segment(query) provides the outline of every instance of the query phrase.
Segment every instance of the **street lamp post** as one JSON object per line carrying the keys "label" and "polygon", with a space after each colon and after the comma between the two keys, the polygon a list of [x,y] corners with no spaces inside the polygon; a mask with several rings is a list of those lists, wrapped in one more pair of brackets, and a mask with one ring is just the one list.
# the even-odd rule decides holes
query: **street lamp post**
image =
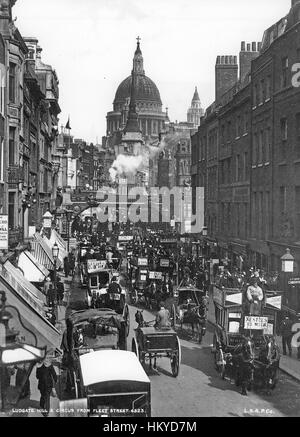
{"label": "street lamp post", "polygon": [[[290,249],[286,249],[286,253],[281,257],[281,270],[284,276],[284,288],[283,286],[284,291],[288,291],[288,278],[290,274],[294,272],[294,262],[295,260],[293,256],[290,252]],[[285,303],[288,304],[289,296],[288,296]]]}
{"label": "street lamp post", "polygon": [[57,302],[57,277],[56,279],[57,273],[57,261],[59,253],[59,248],[56,242],[52,248],[52,254],[54,262],[54,290],[55,302]]}

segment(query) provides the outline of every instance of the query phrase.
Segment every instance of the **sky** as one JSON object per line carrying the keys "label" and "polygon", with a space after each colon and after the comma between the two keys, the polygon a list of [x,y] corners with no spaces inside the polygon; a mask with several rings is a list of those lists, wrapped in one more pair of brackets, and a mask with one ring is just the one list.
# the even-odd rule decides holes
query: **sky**
{"label": "sky", "polygon": [[118,85],[131,74],[133,57],[136,46],[136,38],[140,35],[145,72],[156,84],[159,89],[164,108],[168,107],[171,121],[186,121],[186,114],[197,85],[203,108],[208,107],[214,100],[214,72],[217,55],[239,55],[241,41],[249,42],[262,40],[264,31],[288,13],[292,0],[95,0],[18,0],[13,9],[13,18],[17,17],[16,25],[23,36],[36,37],[43,49],[42,61],[53,66],[58,75],[60,92],[59,102],[62,111],[59,125],[65,125],[69,115],[73,135],[89,142],[101,142],[101,138],[106,134],[106,113],[112,110],[112,105]]}

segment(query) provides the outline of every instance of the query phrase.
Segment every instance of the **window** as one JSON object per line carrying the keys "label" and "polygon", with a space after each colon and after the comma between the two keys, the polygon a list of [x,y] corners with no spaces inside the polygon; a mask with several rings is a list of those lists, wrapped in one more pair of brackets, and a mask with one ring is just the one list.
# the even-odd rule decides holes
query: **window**
{"label": "window", "polygon": [[39,188],[41,192],[43,192],[44,186],[44,167],[42,166],[40,166],[40,170],[39,174],[40,178],[39,184],[40,182],[40,186]]}
{"label": "window", "polygon": [[9,130],[9,165],[14,165],[15,163],[15,128],[10,127]]}
{"label": "window", "polygon": [[236,155],[236,179],[237,183],[239,180],[239,166],[240,156],[238,155]]}
{"label": "window", "polygon": [[249,113],[247,110],[244,114],[243,132],[245,135],[248,131],[249,127]]}
{"label": "window", "polygon": [[299,144],[300,141],[300,113],[297,113],[296,116],[296,139]]}
{"label": "window", "polygon": [[252,154],[252,163],[253,165],[257,165],[257,152],[258,136],[256,132],[253,137],[253,141]]}
{"label": "window", "polygon": [[279,199],[280,205],[280,211],[281,213],[285,213],[286,211],[286,187],[282,187],[284,186],[280,187],[280,195]]}
{"label": "window", "polygon": [[271,213],[270,206],[271,208],[270,199],[270,192],[266,192],[265,195],[265,237],[267,240],[270,236],[270,211]]}
{"label": "window", "polygon": [[271,129],[270,127],[266,129],[265,147],[265,163],[269,163],[270,161],[271,142]]}
{"label": "window", "polygon": [[43,136],[41,136],[40,141],[40,158],[46,158],[45,153],[45,141]]}
{"label": "window", "polygon": [[261,80],[260,85],[260,103],[264,103],[265,101],[265,81],[263,80]]}
{"label": "window", "polygon": [[258,149],[258,164],[262,164],[263,162],[263,139],[264,133],[262,129],[259,134]]}
{"label": "window", "polygon": [[256,84],[253,89],[253,107],[255,108],[257,106],[258,102],[258,88],[257,84]]}
{"label": "window", "polygon": [[227,142],[230,142],[231,140],[231,121],[227,122]]}
{"label": "window", "polygon": [[266,100],[267,100],[271,98],[271,76],[267,76],[266,81]]}
{"label": "window", "polygon": [[282,65],[281,70],[282,68],[281,75],[281,88],[283,88],[287,87],[288,83],[288,75],[289,65],[289,61],[288,57],[284,57],[283,59],[282,57]]}
{"label": "window", "polygon": [[9,65],[9,99],[10,103],[16,103],[16,65],[17,64],[11,63]]}
{"label": "window", "polygon": [[245,216],[244,214],[245,222],[245,236],[244,234],[245,240],[248,236],[248,209],[249,211],[248,205],[246,202],[244,205],[244,212]]}
{"label": "window", "polygon": [[8,221],[9,229],[13,229],[15,226],[15,193],[9,193],[8,200]]}
{"label": "window", "polygon": [[241,116],[238,116],[236,119],[236,136],[237,138],[240,137],[241,133],[240,131],[241,121]]}
{"label": "window", "polygon": [[245,152],[244,155],[244,172],[243,170],[244,179],[246,182],[249,178],[249,167],[248,152]]}
{"label": "window", "polygon": [[281,140],[283,141],[287,141],[288,137],[288,125],[287,120],[288,119],[284,118],[280,120],[281,128]]}

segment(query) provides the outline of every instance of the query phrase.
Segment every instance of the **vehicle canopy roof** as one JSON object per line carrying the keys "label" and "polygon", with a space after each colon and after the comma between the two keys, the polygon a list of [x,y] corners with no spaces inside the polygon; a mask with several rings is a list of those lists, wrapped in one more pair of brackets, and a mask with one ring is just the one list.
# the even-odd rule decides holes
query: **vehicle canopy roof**
{"label": "vehicle canopy roof", "polygon": [[84,386],[89,386],[100,383],[111,381],[132,381],[150,384],[150,380],[145,372],[136,355],[131,352],[119,350],[99,350],[101,351],[96,351],[80,356],[80,360],[81,372]]}
{"label": "vehicle canopy roof", "polygon": [[74,325],[78,325],[86,323],[96,322],[98,324],[105,324],[109,326],[120,328],[120,323],[125,321],[124,320],[123,316],[118,314],[113,310],[105,308],[99,309],[92,309],[74,312],[69,317],[71,321],[72,321]]}

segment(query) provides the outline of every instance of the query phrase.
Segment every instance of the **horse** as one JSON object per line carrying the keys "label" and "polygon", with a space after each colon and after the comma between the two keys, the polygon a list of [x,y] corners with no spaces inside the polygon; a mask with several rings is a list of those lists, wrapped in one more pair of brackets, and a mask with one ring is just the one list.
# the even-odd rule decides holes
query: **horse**
{"label": "horse", "polygon": [[247,397],[247,389],[251,391],[254,377],[254,344],[253,340],[249,337],[244,337],[242,343],[237,346],[234,350],[232,356],[232,360],[235,372],[235,382],[237,386],[241,385],[241,394]]}
{"label": "horse", "polygon": [[190,324],[192,328],[192,332],[193,338],[195,335],[195,328],[198,335],[198,339],[200,344],[202,342],[202,338],[206,331],[205,324],[207,316],[207,298],[202,298],[199,305],[193,307],[189,302],[187,306],[187,311],[183,314],[180,320],[181,324],[181,330],[184,324]]}
{"label": "horse", "polygon": [[277,383],[278,379],[278,373],[280,357],[280,353],[279,348],[273,336],[264,336],[265,344],[259,351],[258,362],[262,364],[258,369],[259,369],[262,382],[262,386],[267,389],[267,394],[270,395],[272,390],[274,389]]}
{"label": "horse", "polygon": [[137,323],[139,328],[144,327],[146,326],[146,322],[144,320],[143,314],[143,310],[137,310],[136,315],[135,313],[135,317],[136,323]]}

